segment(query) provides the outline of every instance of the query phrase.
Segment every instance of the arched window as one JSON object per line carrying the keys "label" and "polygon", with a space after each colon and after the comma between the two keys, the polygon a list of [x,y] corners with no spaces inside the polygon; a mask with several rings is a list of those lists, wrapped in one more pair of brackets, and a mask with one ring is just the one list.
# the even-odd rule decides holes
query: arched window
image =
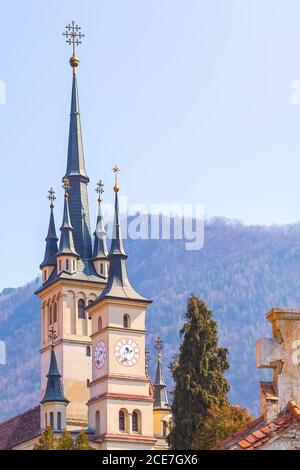
{"label": "arched window", "polygon": [[102,318],[103,317],[99,316],[98,321],[98,331],[101,331],[102,329]]}
{"label": "arched window", "polygon": [[50,412],[50,426],[53,430],[54,426],[54,416],[53,412]]}
{"label": "arched window", "polygon": [[47,279],[47,272],[48,271],[44,270],[44,281],[48,280]]}
{"label": "arched window", "polygon": [[47,413],[45,413],[45,427],[47,427],[48,426]]}
{"label": "arched window", "polygon": [[123,327],[126,328],[130,328],[130,318],[128,314],[125,314],[123,317]]}
{"label": "arched window", "polygon": [[85,303],[83,299],[79,299],[78,302],[78,318],[83,319],[85,319]]}
{"label": "arched window", "polygon": [[95,428],[97,436],[99,433],[100,435],[100,414],[99,410],[96,411],[95,420]]}
{"label": "arched window", "polygon": [[119,413],[119,430],[121,431],[125,431],[125,414],[124,410],[120,410]]}
{"label": "arched window", "polygon": [[60,430],[61,430],[61,412],[58,412],[57,415],[57,429]]}
{"label": "arched window", "polygon": [[140,413],[139,412],[135,410],[132,414],[132,432],[138,432],[140,431],[139,426],[140,423],[139,422]]}
{"label": "arched window", "polygon": [[66,259],[66,270],[69,270],[69,259]]}
{"label": "arched window", "polygon": [[62,268],[61,261],[62,260],[59,260],[59,270],[60,272]]}
{"label": "arched window", "polygon": [[53,323],[57,322],[57,304],[55,301],[53,309]]}
{"label": "arched window", "polygon": [[47,308],[49,308],[49,325],[52,325],[53,321],[52,314],[52,305],[51,305]]}
{"label": "arched window", "polygon": [[162,424],[162,433],[163,437],[166,437],[168,433],[168,425],[166,421],[163,421]]}
{"label": "arched window", "polygon": [[91,348],[92,347],[88,346],[86,348],[86,356],[90,357],[91,355]]}
{"label": "arched window", "polygon": [[100,266],[100,274],[103,275],[103,263],[101,263]]}
{"label": "arched window", "polygon": [[73,271],[77,270],[76,269],[75,260],[73,260]]}
{"label": "arched window", "polygon": [[88,302],[88,305],[90,305],[94,302],[93,301],[91,298]]}

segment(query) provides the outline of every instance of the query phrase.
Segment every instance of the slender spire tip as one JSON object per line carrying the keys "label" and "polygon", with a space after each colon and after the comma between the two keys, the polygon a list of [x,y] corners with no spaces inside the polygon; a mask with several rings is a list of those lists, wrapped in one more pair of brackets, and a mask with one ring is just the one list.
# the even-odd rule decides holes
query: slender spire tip
{"label": "slender spire tip", "polygon": [[115,176],[115,182],[114,187],[113,189],[116,194],[119,190],[118,179],[118,174],[121,170],[120,169],[117,165],[116,163],[115,165],[112,169],[113,172]]}

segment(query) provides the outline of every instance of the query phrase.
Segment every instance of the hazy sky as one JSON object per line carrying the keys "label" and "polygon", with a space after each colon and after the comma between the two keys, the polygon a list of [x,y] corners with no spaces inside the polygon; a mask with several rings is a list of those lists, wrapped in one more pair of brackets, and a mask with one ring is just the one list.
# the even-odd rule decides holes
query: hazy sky
{"label": "hazy sky", "polygon": [[48,218],[47,190],[52,184],[57,191],[56,224],[60,226],[62,199],[61,178],[65,173],[71,84],[71,70],[68,64],[71,51],[61,34],[66,24],[73,19],[81,25],[87,37],[78,51],[80,62],[78,75],[86,164],[91,181],[89,192],[94,226],[96,203],[94,185],[100,176],[106,184],[105,200],[113,199],[111,167],[117,162],[121,168],[121,187],[131,203],[203,203],[207,217],[217,215],[241,220],[249,224],[291,223],[300,220],[300,107],[291,103],[292,82],[300,78],[300,2],[288,0],[113,0],[65,1],[18,0],[1,3],[0,79],[6,83],[6,105],[0,105],[0,143],[1,171],[0,200],[2,221],[0,235],[1,256],[0,287],[21,285],[36,276],[43,254]]}

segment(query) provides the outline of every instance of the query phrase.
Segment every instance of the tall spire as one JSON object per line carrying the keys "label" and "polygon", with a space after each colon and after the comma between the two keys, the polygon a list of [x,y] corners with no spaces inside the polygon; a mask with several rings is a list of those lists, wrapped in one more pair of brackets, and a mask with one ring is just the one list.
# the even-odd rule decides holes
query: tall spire
{"label": "tall spire", "polygon": [[73,229],[70,218],[69,207],[69,191],[70,187],[68,178],[66,176],[63,180],[63,187],[65,191],[64,198],[64,206],[63,219],[62,224],[60,229],[61,233],[59,249],[56,255],[63,255],[61,254],[78,256],[74,246],[73,233]]}
{"label": "tall spire", "polygon": [[155,341],[155,347],[158,352],[157,357],[158,362],[157,363],[157,368],[155,381],[154,386],[154,406],[153,404],[154,409],[170,408],[167,395],[167,390],[163,375],[161,360],[161,352],[164,346],[159,336]]}
{"label": "tall spire", "polygon": [[117,298],[151,303],[152,302],[142,296],[132,287],[128,278],[126,264],[127,256],[123,245],[123,241],[121,231],[119,207],[118,195],[119,189],[117,177],[120,171],[117,165],[112,169],[115,174],[115,183],[114,187],[115,197],[113,232],[110,250],[108,258],[110,262],[109,274],[106,287],[105,288],[100,295],[97,300],[98,301],[108,297],[113,298]]}
{"label": "tall spire", "polygon": [[71,187],[69,201],[69,206],[71,221],[74,231],[74,238],[75,248],[81,259],[90,259],[92,254],[91,233],[87,189],[88,178],[85,169],[85,165],[82,136],[77,82],[76,71],[79,64],[79,60],[75,53],[75,46],[81,44],[81,40],[85,35],[81,33],[81,28],[73,22],[66,27],[66,32],[62,33],[67,37],[66,42],[73,46],[73,54],[70,60],[70,64],[73,71],[71,104],[69,133],[68,154],[66,175],[69,179],[71,183]]}
{"label": "tall spire", "polygon": [[108,254],[107,241],[107,235],[104,228],[102,210],[102,195],[104,191],[104,186],[101,180],[97,184],[96,192],[98,193],[98,213],[97,220],[96,229],[94,233],[94,243],[93,256],[93,260],[102,259],[107,259]]}
{"label": "tall spire", "polygon": [[49,337],[51,341],[51,355],[49,369],[47,376],[47,383],[45,395],[41,401],[42,404],[49,402],[62,402],[68,404],[69,402],[64,395],[62,386],[61,381],[61,375],[59,372],[55,354],[54,349],[54,343],[56,336],[54,328],[52,327],[49,333]]}
{"label": "tall spire", "polygon": [[53,209],[54,207],[55,193],[52,186],[48,192],[48,198],[50,201],[50,215],[48,231],[47,236],[45,240],[46,241],[46,245],[44,259],[40,266],[41,269],[46,266],[56,266],[56,260],[55,255],[57,251],[57,243],[58,239],[56,233],[54,218]]}

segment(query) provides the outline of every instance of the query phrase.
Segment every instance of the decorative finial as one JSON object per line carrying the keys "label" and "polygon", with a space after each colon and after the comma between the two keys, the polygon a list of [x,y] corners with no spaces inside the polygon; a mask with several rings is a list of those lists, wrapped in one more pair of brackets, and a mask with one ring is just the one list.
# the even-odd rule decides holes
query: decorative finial
{"label": "decorative finial", "polygon": [[103,185],[102,180],[99,180],[98,184],[97,182],[97,186],[95,190],[98,194],[98,203],[101,203],[102,202],[101,195],[103,194],[104,190],[104,183]]}
{"label": "decorative finial", "polygon": [[48,336],[51,342],[51,345],[53,349],[54,347],[54,343],[57,338],[56,331],[52,325],[51,328],[49,330],[49,334]]}
{"label": "decorative finial", "polygon": [[65,198],[68,198],[69,194],[68,194],[71,187],[70,188],[70,183],[69,178],[65,176],[62,181],[63,181],[63,182],[62,186],[65,191]]}
{"label": "decorative finial", "polygon": [[158,338],[155,341],[155,348],[158,352],[158,359],[159,363],[161,359],[161,351],[163,350],[164,346],[162,340],[161,341],[160,337],[156,337]]}
{"label": "decorative finial", "polygon": [[54,203],[53,205],[55,198],[56,200],[55,193],[55,192],[52,187],[51,187],[49,191],[48,192],[48,196],[47,196],[50,201],[50,208],[53,209],[54,207]]}
{"label": "decorative finial", "polygon": [[121,171],[117,165],[117,163],[112,169],[112,170],[115,175],[115,183],[114,188],[113,188],[115,192],[118,192],[119,191],[118,180],[118,173]]}
{"label": "decorative finial", "polygon": [[66,37],[66,43],[67,43],[72,46],[73,50],[73,54],[71,58],[70,59],[70,65],[72,66],[74,75],[76,72],[76,68],[79,64],[79,60],[75,53],[75,46],[77,46],[83,42],[80,40],[86,36],[81,31],[81,27],[77,25],[73,20],[69,25],[66,26],[66,32],[62,33],[64,34],[62,35]]}
{"label": "decorative finial", "polygon": [[147,376],[148,374],[148,364],[150,360],[150,352],[146,347],[145,349],[145,372]]}

